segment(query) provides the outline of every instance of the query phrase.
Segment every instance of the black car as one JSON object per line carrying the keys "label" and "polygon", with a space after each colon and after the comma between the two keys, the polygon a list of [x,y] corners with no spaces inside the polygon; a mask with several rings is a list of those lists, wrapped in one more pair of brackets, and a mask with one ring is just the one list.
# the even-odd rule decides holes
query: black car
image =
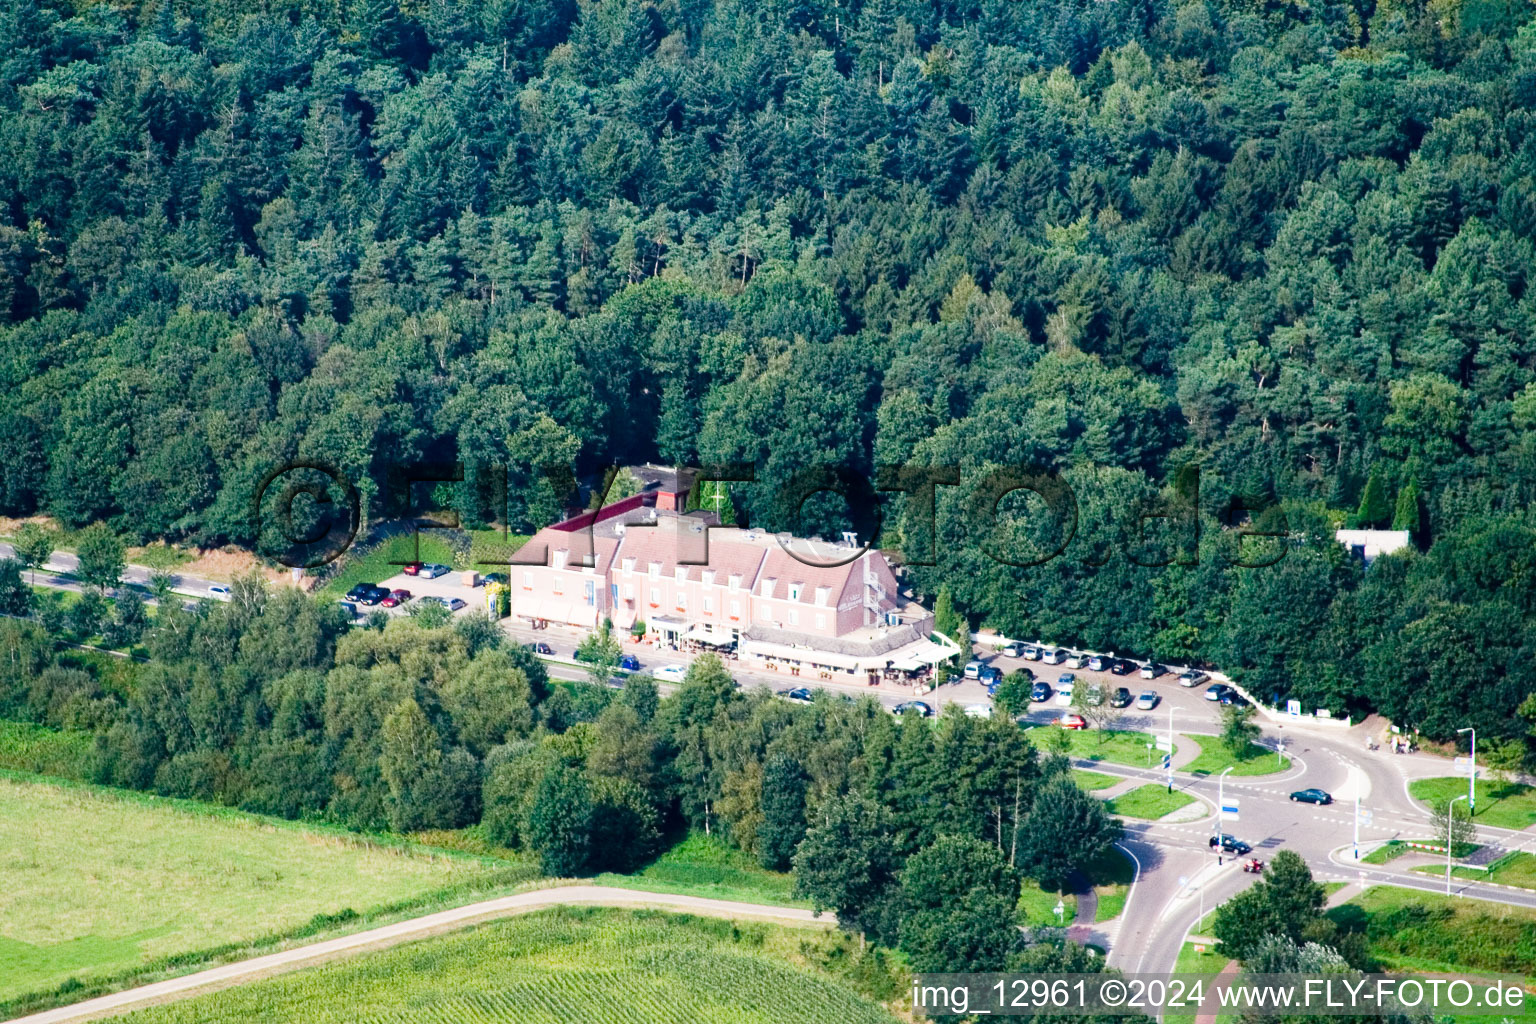
{"label": "black car", "polygon": [[1125,659],[1116,659],[1113,663],[1110,669],[1111,673],[1118,676],[1122,676],[1130,674],[1137,668],[1133,663]]}
{"label": "black car", "polygon": [[1223,834],[1219,837],[1215,836],[1210,837],[1208,845],[1212,848],[1219,846],[1223,852],[1243,855],[1251,852],[1253,846],[1228,834]]}
{"label": "black car", "polygon": [[895,714],[901,715],[909,711],[916,711],[922,718],[932,717],[934,712],[930,705],[921,701],[911,701],[898,704],[892,709]]}
{"label": "black car", "polygon": [[368,593],[375,588],[373,584],[362,583],[355,586],[348,591],[345,596],[348,601],[356,601],[360,600]]}
{"label": "black car", "polygon": [[1305,802],[1317,805],[1328,805],[1332,803],[1332,795],[1323,790],[1315,787],[1292,792],[1288,798],[1293,802]]}
{"label": "black car", "polygon": [[358,617],[358,611],[355,603],[347,601],[342,601],[337,604],[349,617],[354,619]]}
{"label": "black car", "polygon": [[1119,687],[1113,693],[1110,699],[1110,706],[1114,708],[1124,708],[1129,706],[1133,699],[1131,692],[1126,687]]}
{"label": "black car", "polygon": [[371,586],[368,591],[355,598],[358,603],[368,606],[375,606],[392,594],[389,589],[378,586]]}
{"label": "black car", "polygon": [[1050,700],[1053,695],[1053,689],[1050,684],[1042,681],[1034,683],[1031,690],[1031,700],[1036,703],[1041,703]]}
{"label": "black car", "polygon": [[1233,690],[1222,695],[1219,700],[1222,705],[1231,706],[1244,707],[1249,706],[1250,702],[1237,691]]}
{"label": "black car", "polygon": [[791,702],[803,704],[810,704],[814,701],[812,691],[808,688],[801,687],[797,688],[785,689],[777,691],[777,695]]}
{"label": "black car", "polygon": [[552,656],[554,652],[548,643],[538,642],[525,643],[525,648],[536,654],[546,656]]}
{"label": "black car", "polygon": [[505,586],[509,585],[509,577],[507,573],[499,572],[491,572],[482,577],[483,582],[487,584],[497,584]]}

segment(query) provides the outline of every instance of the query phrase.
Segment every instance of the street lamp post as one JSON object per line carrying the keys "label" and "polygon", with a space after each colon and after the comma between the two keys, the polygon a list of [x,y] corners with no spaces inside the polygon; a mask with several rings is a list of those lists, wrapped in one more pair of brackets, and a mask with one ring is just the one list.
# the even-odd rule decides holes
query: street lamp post
{"label": "street lamp post", "polygon": [[1471,733],[1470,749],[1469,796],[1469,816],[1475,816],[1476,751],[1476,731],[1474,726],[1456,730],[1458,734]]}
{"label": "street lamp post", "polygon": [[1359,795],[1358,789],[1355,796],[1354,819],[1354,847],[1353,851],[1355,860],[1359,860],[1359,809]]}
{"label": "street lamp post", "polygon": [[1218,809],[1216,821],[1216,826],[1218,857],[1218,866],[1224,862],[1223,858],[1224,850],[1222,844],[1222,839],[1225,834],[1223,823],[1224,793],[1224,777],[1233,770],[1235,766],[1227,766],[1218,777]]}
{"label": "street lamp post", "polygon": [[1455,802],[1466,797],[1457,796],[1450,801],[1447,807],[1446,861],[1446,895],[1451,896],[1452,860],[1452,852],[1454,841],[1454,835],[1452,814]]}

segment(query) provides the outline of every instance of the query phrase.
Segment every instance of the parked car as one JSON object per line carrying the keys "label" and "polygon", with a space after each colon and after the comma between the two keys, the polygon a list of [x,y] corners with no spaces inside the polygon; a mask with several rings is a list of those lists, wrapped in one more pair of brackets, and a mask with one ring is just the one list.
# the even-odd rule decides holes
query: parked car
{"label": "parked car", "polygon": [[658,681],[677,683],[683,682],[687,674],[687,667],[680,665],[663,665],[655,667],[651,670],[651,675]]}
{"label": "parked car", "polygon": [[1023,657],[1024,647],[1023,643],[1013,642],[1001,647],[1000,652],[1003,656],[1016,659]]}
{"label": "parked car", "polygon": [[1129,707],[1133,699],[1131,692],[1126,687],[1117,687],[1110,699],[1110,706],[1117,709]]}
{"label": "parked car", "polygon": [[983,666],[979,677],[981,682],[989,686],[994,686],[1002,681],[1003,675],[1000,669],[994,666]]}
{"label": "parked car", "polygon": [[499,572],[486,573],[482,578],[482,584],[489,584],[494,583],[504,586],[509,585],[509,577],[507,573]]}
{"label": "parked car", "polygon": [[1245,707],[1250,705],[1248,699],[1234,689],[1229,689],[1229,691],[1220,697],[1220,703],[1225,706],[1230,706]]}
{"label": "parked car", "polygon": [[1042,681],[1038,681],[1033,684],[1031,691],[1031,702],[1040,703],[1048,701],[1052,697],[1054,690],[1049,684]]}
{"label": "parked car", "polygon": [[547,656],[552,656],[554,652],[549,644],[541,642],[531,642],[524,645],[526,649],[538,655]]}
{"label": "parked car", "polygon": [[216,600],[229,601],[233,598],[229,587],[221,584],[213,584],[208,589],[209,597]]}
{"label": "parked car", "polygon": [[1149,711],[1155,709],[1160,701],[1160,696],[1154,691],[1147,690],[1142,692],[1138,697],[1136,703],[1137,710]]}
{"label": "parked car", "polygon": [[352,601],[358,601],[374,589],[374,584],[360,583],[349,590],[345,595],[347,600]]}
{"label": "parked car", "polygon": [[403,574],[411,576],[417,576],[423,567],[423,563],[416,561],[404,564],[401,568]]}
{"label": "parked car", "polygon": [[454,597],[440,597],[438,600],[451,612],[456,612],[466,607],[466,602],[460,598]]}
{"label": "parked car", "polygon": [[1002,684],[1002,677],[997,677],[986,683],[986,690],[989,697],[994,696]]}
{"label": "parked car", "polygon": [[410,591],[398,588],[388,592],[387,596],[381,600],[381,607],[392,608],[402,605],[410,601],[412,596]]}
{"label": "parked car", "polygon": [[1063,673],[1058,676],[1057,683],[1058,687],[1063,686],[1071,686],[1075,681],[1075,675],[1072,673]]}
{"label": "parked car", "polygon": [[622,655],[619,660],[618,664],[618,668],[632,672],[640,670],[640,663],[637,657],[633,655]]}
{"label": "parked car", "polygon": [[1109,665],[1109,661],[1104,656],[1094,655],[1087,660],[1087,669],[1094,671],[1106,671]]}
{"label": "parked car", "polygon": [[1192,670],[1188,670],[1180,675],[1178,678],[1179,685],[1186,688],[1192,688],[1205,682],[1210,678],[1203,672]]}
{"label": "parked car", "polygon": [[348,601],[342,601],[337,604],[350,618],[357,618],[359,614],[358,609],[355,603]]}
{"label": "parked car", "polygon": [[1149,680],[1157,678],[1166,672],[1165,667],[1152,661],[1141,666],[1140,673],[1140,678]]}
{"label": "parked car", "polygon": [[358,603],[368,606],[378,606],[382,601],[390,596],[390,590],[374,585],[357,598]]}
{"label": "parked car", "polygon": [[1046,664],[1055,665],[1061,664],[1067,659],[1067,653],[1064,649],[1054,648],[1043,651],[1041,660]]}
{"label": "parked car", "polygon": [[1070,681],[1058,687],[1055,699],[1056,703],[1061,706],[1069,706],[1072,704],[1075,687],[1074,682]]}
{"label": "parked car", "polygon": [[1251,852],[1253,846],[1226,833],[1219,836],[1211,836],[1208,842],[1210,848],[1220,847],[1223,852],[1232,853],[1243,855]]}
{"label": "parked car", "polygon": [[777,691],[777,695],[791,702],[802,704],[810,704],[814,701],[812,692],[809,688],[799,687],[801,688],[784,689]]}
{"label": "parked car", "polygon": [[1096,684],[1089,684],[1085,690],[1084,695],[1084,703],[1088,706],[1098,706],[1104,702],[1104,693],[1102,687]]}
{"label": "parked car", "polygon": [[892,710],[896,715],[901,715],[909,711],[915,712],[924,718],[932,717],[934,712],[931,706],[922,701],[908,701],[896,705]]}
{"label": "parked car", "polygon": [[1043,653],[1042,649],[1037,646],[1029,645],[1025,645],[1022,650],[1021,657],[1026,660],[1036,661],[1041,660]]}
{"label": "parked car", "polygon": [[1136,665],[1132,662],[1126,659],[1117,659],[1111,664],[1110,673],[1119,676],[1127,675],[1135,671]]}
{"label": "parked car", "polygon": [[963,673],[964,678],[973,680],[979,678],[983,667],[982,663],[978,660],[973,659],[964,666]]}
{"label": "parked car", "polygon": [[963,709],[966,716],[976,718],[991,718],[994,710],[990,704],[983,704],[977,703],[968,705]]}
{"label": "parked car", "polygon": [[451,571],[450,567],[445,565],[434,563],[425,563],[420,567],[419,576],[428,579],[434,579],[447,574]]}
{"label": "parked car", "polygon": [[1293,802],[1305,802],[1317,805],[1328,805],[1332,803],[1332,796],[1327,791],[1317,788],[1309,788],[1290,793],[1289,799]]}
{"label": "parked car", "polygon": [[1064,713],[1057,720],[1055,724],[1065,729],[1074,730],[1082,730],[1087,728],[1087,722],[1081,715],[1073,713]]}
{"label": "parked car", "polygon": [[1088,661],[1088,657],[1081,653],[1073,653],[1066,658],[1064,664],[1069,668],[1081,670],[1087,666]]}
{"label": "parked car", "polygon": [[1230,694],[1236,692],[1225,684],[1217,683],[1211,685],[1205,690],[1204,695],[1205,700],[1214,702],[1222,700]]}

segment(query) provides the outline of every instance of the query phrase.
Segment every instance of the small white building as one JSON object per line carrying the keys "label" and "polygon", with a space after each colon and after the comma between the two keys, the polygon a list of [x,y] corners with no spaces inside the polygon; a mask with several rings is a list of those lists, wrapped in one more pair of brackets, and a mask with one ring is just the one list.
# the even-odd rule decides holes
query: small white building
{"label": "small white building", "polygon": [[1339,529],[1335,534],[1336,540],[1345,545],[1352,555],[1361,559],[1367,567],[1377,556],[1393,553],[1410,545],[1411,541],[1410,531],[1404,530]]}

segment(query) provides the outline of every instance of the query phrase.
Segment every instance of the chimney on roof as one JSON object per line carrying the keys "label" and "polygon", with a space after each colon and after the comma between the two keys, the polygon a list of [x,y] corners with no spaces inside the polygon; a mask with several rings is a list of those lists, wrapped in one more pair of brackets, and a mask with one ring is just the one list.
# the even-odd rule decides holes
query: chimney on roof
{"label": "chimney on roof", "polygon": [[656,491],[655,508],[661,511],[682,512],[691,483],[680,470],[674,468],[662,474]]}

